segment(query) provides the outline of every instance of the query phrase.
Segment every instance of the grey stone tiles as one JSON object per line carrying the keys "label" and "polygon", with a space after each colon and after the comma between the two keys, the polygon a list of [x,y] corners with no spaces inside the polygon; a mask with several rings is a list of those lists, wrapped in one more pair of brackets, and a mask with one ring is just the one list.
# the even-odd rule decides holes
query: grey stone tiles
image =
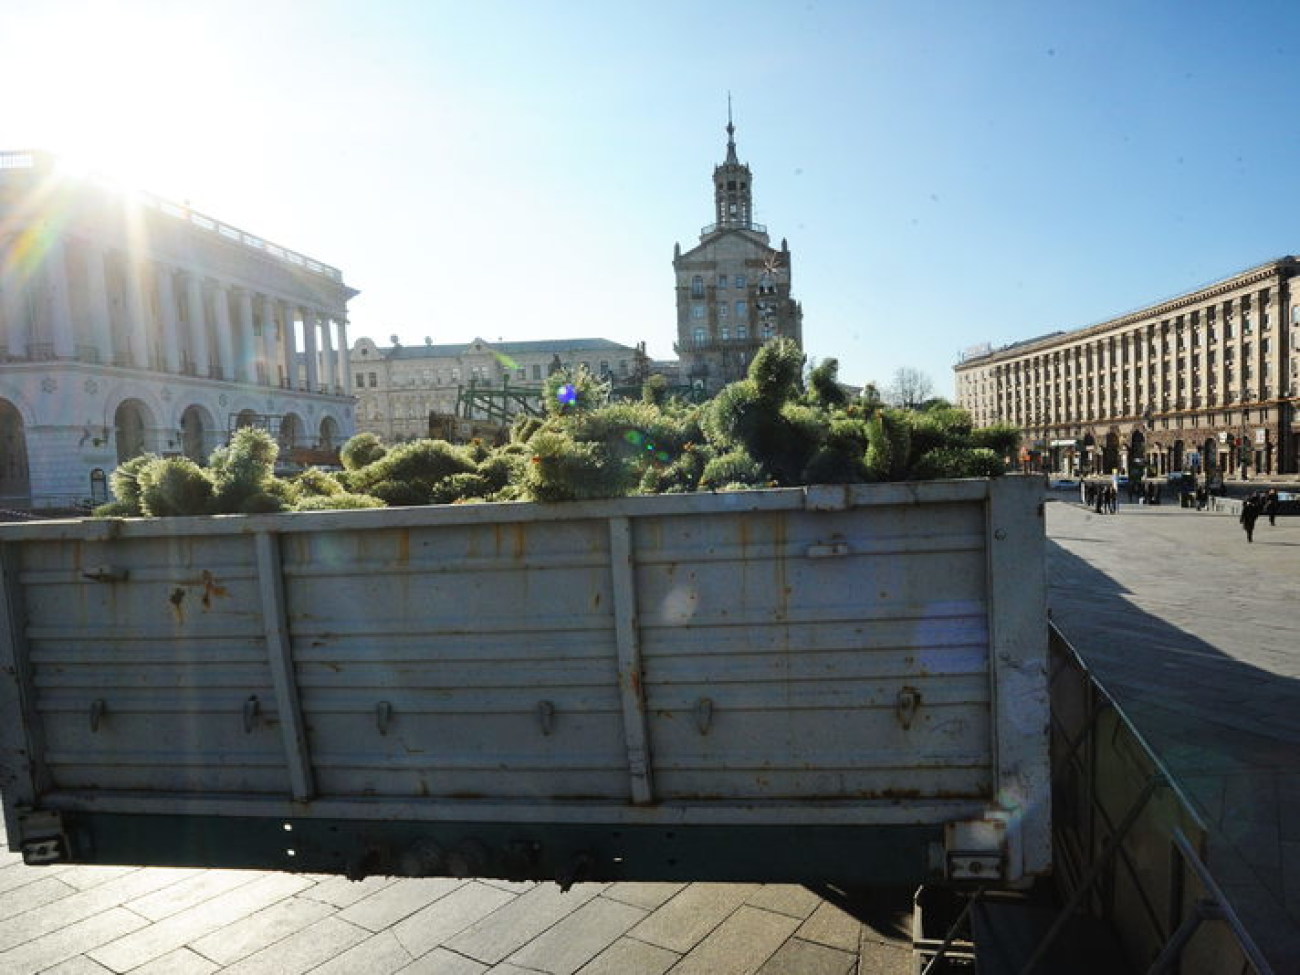
{"label": "grey stone tiles", "polygon": [[[807,888],[795,885],[643,883],[581,884],[564,894],[556,885],[480,880],[374,878],[354,883],[339,877],[239,871],[83,866],[25,867],[16,853],[0,853],[0,973],[64,975],[354,975],[655,975],[703,973],[710,975],[855,975],[859,972],[887,975],[909,972],[910,946],[895,935],[875,931]],[[893,948],[881,962],[881,944]],[[874,959],[861,968],[864,950]]]}

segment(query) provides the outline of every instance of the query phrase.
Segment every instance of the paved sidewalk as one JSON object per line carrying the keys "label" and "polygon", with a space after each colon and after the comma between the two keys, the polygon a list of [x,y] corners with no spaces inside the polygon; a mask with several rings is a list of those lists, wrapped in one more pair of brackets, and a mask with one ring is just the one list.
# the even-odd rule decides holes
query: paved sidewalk
{"label": "paved sidewalk", "polygon": [[221,972],[243,975],[388,975],[523,975],[529,973],[604,975],[724,975],[749,972],[764,975],[900,975],[911,970],[905,896],[878,902],[848,901],[843,908],[801,885],[616,883],[578,885],[563,894],[556,885],[475,880],[374,878],[355,883],[339,877],[243,871],[81,866],[25,867],[18,855],[0,851],[0,973],[199,975]]}
{"label": "paved sidewalk", "polygon": [[1066,501],[1047,504],[1050,604],[1055,621],[1134,722],[1212,830],[1209,865],[1254,938],[1279,973],[1300,973],[1300,690],[1300,620],[1295,612],[1300,590],[1300,518],[1278,518],[1276,528],[1261,518],[1251,544],[1234,516],[1172,507],[1121,504],[1117,515],[1100,515]]}

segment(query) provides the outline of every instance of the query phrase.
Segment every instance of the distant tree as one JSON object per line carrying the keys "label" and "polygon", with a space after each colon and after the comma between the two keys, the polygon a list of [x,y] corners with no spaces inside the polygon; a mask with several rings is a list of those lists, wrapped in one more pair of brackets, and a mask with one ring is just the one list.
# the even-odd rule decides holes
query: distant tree
{"label": "distant tree", "polygon": [[915,409],[931,397],[933,384],[928,376],[916,369],[904,366],[896,372],[887,390],[887,399],[891,405],[906,409]]}

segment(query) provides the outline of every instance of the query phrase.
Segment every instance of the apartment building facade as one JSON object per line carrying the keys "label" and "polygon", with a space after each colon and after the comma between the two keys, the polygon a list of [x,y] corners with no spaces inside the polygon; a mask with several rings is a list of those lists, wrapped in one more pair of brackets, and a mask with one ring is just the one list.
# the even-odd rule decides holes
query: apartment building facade
{"label": "apartment building facade", "polygon": [[1300,259],[1287,255],[1198,289],[1087,328],[1054,333],[997,349],[975,347],[955,366],[956,398],[978,425],[1009,423],[1023,429],[1021,464],[1031,470],[1104,473],[1185,471],[1253,476],[1300,474]]}

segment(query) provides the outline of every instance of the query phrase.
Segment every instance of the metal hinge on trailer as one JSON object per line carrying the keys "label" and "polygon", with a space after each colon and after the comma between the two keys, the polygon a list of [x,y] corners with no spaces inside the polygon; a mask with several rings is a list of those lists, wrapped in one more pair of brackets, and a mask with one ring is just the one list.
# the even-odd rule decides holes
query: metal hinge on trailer
{"label": "metal hinge on trailer", "polygon": [[1003,882],[1008,880],[1008,824],[1003,818],[992,817],[976,820],[945,823],[942,873],[945,879],[951,881]]}
{"label": "metal hinge on trailer", "polygon": [[20,808],[17,812],[21,854],[26,865],[40,865],[61,862],[70,856],[70,847],[64,831],[60,814],[56,812],[34,810],[29,808]]}

